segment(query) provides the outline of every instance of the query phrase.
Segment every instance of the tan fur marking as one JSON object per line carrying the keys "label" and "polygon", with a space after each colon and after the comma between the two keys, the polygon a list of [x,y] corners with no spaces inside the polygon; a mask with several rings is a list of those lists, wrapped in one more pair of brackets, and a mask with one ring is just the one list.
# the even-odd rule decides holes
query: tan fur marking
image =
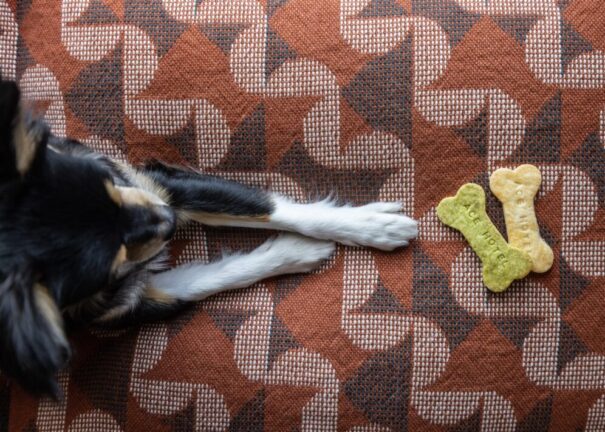
{"label": "tan fur marking", "polygon": [[127,260],[133,262],[138,262],[143,261],[155,255],[167,242],[163,240],[157,239],[152,239],[152,240],[140,245],[134,245],[127,248]]}
{"label": "tan fur marking", "polygon": [[180,214],[187,220],[192,220],[200,223],[207,224],[215,223],[220,224],[221,222],[230,221],[253,222],[270,222],[270,215],[258,215],[254,216],[242,215],[235,215],[215,213],[185,211]]}
{"label": "tan fur marking", "polygon": [[149,299],[157,303],[166,304],[173,304],[176,300],[165,293],[149,285],[145,290],[144,294],[145,298]]}
{"label": "tan fur marking", "polygon": [[108,180],[106,181],[105,182],[105,187],[109,196],[117,205],[121,207],[123,204],[122,196],[119,190]]}
{"label": "tan fur marking", "polygon": [[159,197],[145,190],[140,188],[130,187],[122,187],[118,186],[116,189],[120,195],[123,205],[140,206],[150,208],[157,205],[165,205],[166,203]]}
{"label": "tan fur marking", "polygon": [[35,302],[41,313],[45,319],[51,326],[56,337],[61,340],[65,339],[63,328],[63,319],[55,302],[50,295],[47,288],[39,284],[35,284],[33,289]]}
{"label": "tan fur marking", "polygon": [[127,262],[127,249],[125,245],[121,245],[121,246],[112,264],[111,268],[111,272],[114,273],[125,263]]}
{"label": "tan fur marking", "polygon": [[133,183],[138,187],[158,197],[166,204],[170,204],[170,195],[168,191],[144,173],[124,163],[119,163],[120,168],[124,174],[126,174]]}
{"label": "tan fur marking", "polygon": [[29,169],[33,161],[38,143],[40,137],[33,131],[27,131],[24,123],[23,122],[21,113],[19,113],[16,124],[13,131],[13,142],[15,147],[16,165],[18,171],[21,175],[25,175]]}

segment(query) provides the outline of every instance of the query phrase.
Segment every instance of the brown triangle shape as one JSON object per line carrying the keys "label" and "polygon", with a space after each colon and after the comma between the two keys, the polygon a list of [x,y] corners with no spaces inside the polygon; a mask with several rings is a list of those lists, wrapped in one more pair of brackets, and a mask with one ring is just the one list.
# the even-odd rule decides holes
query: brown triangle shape
{"label": "brown triangle shape", "polygon": [[172,47],[160,61],[154,78],[147,88],[138,97],[142,99],[181,99],[206,99],[223,112],[232,131],[245,117],[251,113],[260,100],[260,96],[249,93],[240,88],[234,81],[231,71],[228,58],[221,49],[204,35],[200,31],[196,26],[190,26],[177,40]]}
{"label": "brown triangle shape", "polygon": [[605,3],[601,1],[585,0],[570,1],[569,6],[564,11],[563,16],[565,20],[572,24],[577,32],[593,44],[595,49],[605,51],[605,33],[602,28],[602,23],[605,22]]}
{"label": "brown triangle shape", "polygon": [[340,24],[338,19],[328,19],[328,17],[339,17],[340,0],[290,0],[275,11],[269,22],[272,29],[301,57],[317,60],[328,67],[335,75],[339,85],[344,86],[361,70],[364,65],[372,56],[363,54],[356,50],[344,39],[340,30]]}
{"label": "brown triangle shape", "polygon": [[347,148],[353,140],[361,135],[370,134],[374,131],[372,127],[368,125],[366,121],[356,112],[344,98],[340,98],[340,144],[341,152],[345,152]]}
{"label": "brown triangle shape", "polygon": [[544,84],[537,79],[525,60],[525,50],[512,37],[505,32],[489,17],[483,17],[475,24],[458,45],[452,49],[452,54],[445,71],[441,78],[431,85],[431,89],[461,89],[476,88],[485,89],[500,88],[519,103],[523,112],[528,118],[532,118],[543,104],[554,95],[555,88]]}
{"label": "brown triangle shape", "polygon": [[[242,373],[236,363],[233,353],[233,345],[222,331],[217,328],[209,315],[203,312],[198,312],[169,342],[161,358],[154,368],[142,375],[143,379],[179,382],[184,383],[203,383],[218,389],[225,398],[228,405],[232,404],[242,406],[253,397],[260,387],[258,382],[249,381]],[[229,376],[229,380],[223,380],[225,376]],[[175,363],[180,366],[175,369]]]}
{"label": "brown triangle shape", "polygon": [[105,5],[121,20],[125,19],[124,18],[124,2],[128,0],[102,0]]}
{"label": "brown triangle shape", "polygon": [[422,241],[417,243],[436,266],[446,273],[450,273],[454,261],[468,245],[467,241],[434,242]]}
{"label": "brown triangle shape", "polygon": [[425,120],[422,115],[414,110],[413,119],[413,131],[414,143],[412,150],[415,162],[415,213],[421,215],[437,205],[445,196],[453,196],[461,185],[473,180],[479,173],[485,172],[487,168],[485,160],[477,156],[467,143],[455,133],[452,129],[438,126]]}
{"label": "brown triangle shape", "polygon": [[167,143],[164,137],[162,136],[148,134],[135,126],[130,119],[126,118],[124,126],[125,128],[125,139],[127,147],[127,154],[129,161],[135,164],[144,164],[151,161],[156,160],[162,161],[169,164],[180,165],[186,165],[186,161],[177,148]]}
{"label": "brown triangle shape", "polygon": [[387,253],[378,251],[373,252],[374,257],[381,279],[385,286],[389,291],[405,309],[411,310],[412,304],[413,256],[412,250],[418,246],[417,241],[406,248]]}
{"label": "brown triangle shape", "polygon": [[266,132],[265,136],[267,149],[267,166],[272,167],[277,165],[284,155],[288,152],[295,141],[302,141],[304,137],[303,123],[304,119],[311,109],[321,98],[310,95],[305,97],[293,97],[267,98],[265,101],[265,122]]}
{"label": "brown triangle shape", "polygon": [[[539,387],[529,381],[524,368],[521,351],[499,332],[491,322],[482,321],[451,354],[444,372],[435,384],[429,388],[439,391],[451,391],[452,387],[460,391],[497,391],[502,396],[511,402],[517,414],[521,417],[525,417],[533,408],[536,404],[548,394],[548,389]],[[481,353],[470,357],[469,353]]]}

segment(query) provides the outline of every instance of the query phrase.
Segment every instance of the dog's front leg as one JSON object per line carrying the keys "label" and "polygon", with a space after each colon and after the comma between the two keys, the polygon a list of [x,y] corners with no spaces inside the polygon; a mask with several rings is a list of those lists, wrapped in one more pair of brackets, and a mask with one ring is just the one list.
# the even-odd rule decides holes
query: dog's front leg
{"label": "dog's front leg", "polygon": [[223,291],[244,288],[264,279],[284,274],[303,273],[311,271],[319,266],[323,261],[331,256],[335,249],[334,242],[313,239],[306,237],[287,233],[271,238],[251,252],[226,256],[215,262],[208,264],[193,263],[184,265],[152,277],[150,285],[156,290],[171,298],[188,301],[195,301],[200,300]]}
{"label": "dog's front leg", "polygon": [[225,291],[244,288],[264,279],[280,275],[308,272],[318,267],[323,261],[331,256],[335,249],[335,244],[330,241],[319,240],[288,233],[271,238],[251,252],[231,255],[210,263],[191,263],[160,273],[152,275],[139,295],[107,312],[96,320],[97,324],[121,326],[156,321],[173,315],[191,302],[202,300],[212,295]]}
{"label": "dog's front leg", "polygon": [[296,232],[318,239],[335,241],[346,245],[357,246],[368,246],[383,250],[390,250],[407,245],[409,241],[417,236],[418,230],[416,221],[400,213],[402,204],[391,202],[378,202],[358,207],[340,206],[330,201],[323,201],[306,204],[297,203],[278,194],[247,187],[234,182],[192,172],[157,165],[149,169],[148,174],[168,192],[171,197],[171,205],[176,208],[181,218],[215,226],[231,226],[272,229]]}

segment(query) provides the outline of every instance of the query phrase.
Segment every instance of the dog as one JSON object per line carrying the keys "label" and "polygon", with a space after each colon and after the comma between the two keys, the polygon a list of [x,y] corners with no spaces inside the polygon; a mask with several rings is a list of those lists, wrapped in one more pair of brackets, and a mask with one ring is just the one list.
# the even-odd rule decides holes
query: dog
{"label": "dog", "polygon": [[[65,329],[86,325],[125,326],[167,318],[191,303],[223,291],[247,287],[263,279],[279,275],[312,271],[333,254],[336,242],[352,246],[366,246],[388,251],[407,245],[418,233],[417,222],[401,213],[401,203],[379,202],[357,207],[339,206],[329,200],[302,204],[273,192],[257,189],[185,168],[172,166],[156,161],[139,168],[115,161],[90,149],[78,141],[54,136],[44,122],[24,109],[17,83],[0,80],[0,370],[32,394],[61,397],[56,375],[68,362],[71,352]],[[167,246],[178,226],[192,222],[215,226],[245,227],[285,231],[248,253],[231,255],[209,264],[195,263],[167,269]]]}

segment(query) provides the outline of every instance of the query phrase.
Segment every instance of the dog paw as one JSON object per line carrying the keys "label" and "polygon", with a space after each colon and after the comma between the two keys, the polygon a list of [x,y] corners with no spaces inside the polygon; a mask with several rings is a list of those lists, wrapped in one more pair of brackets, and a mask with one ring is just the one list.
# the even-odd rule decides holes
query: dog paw
{"label": "dog paw", "polygon": [[409,241],[417,237],[418,233],[418,225],[416,221],[398,212],[401,210],[401,204],[380,202],[349,209],[349,213],[342,222],[343,229],[340,238],[336,240],[344,244],[355,246],[365,246],[387,251],[408,245]]}
{"label": "dog paw", "polygon": [[369,212],[388,213],[400,213],[402,210],[402,204],[398,202],[376,202],[372,203],[356,208],[356,209],[365,211]]}
{"label": "dog paw", "polygon": [[312,271],[318,267],[335,252],[335,242],[323,240],[319,240],[303,236],[287,233],[289,234],[281,234],[269,240],[259,247],[261,248],[272,257],[273,263],[277,268],[277,274],[303,273]]}

